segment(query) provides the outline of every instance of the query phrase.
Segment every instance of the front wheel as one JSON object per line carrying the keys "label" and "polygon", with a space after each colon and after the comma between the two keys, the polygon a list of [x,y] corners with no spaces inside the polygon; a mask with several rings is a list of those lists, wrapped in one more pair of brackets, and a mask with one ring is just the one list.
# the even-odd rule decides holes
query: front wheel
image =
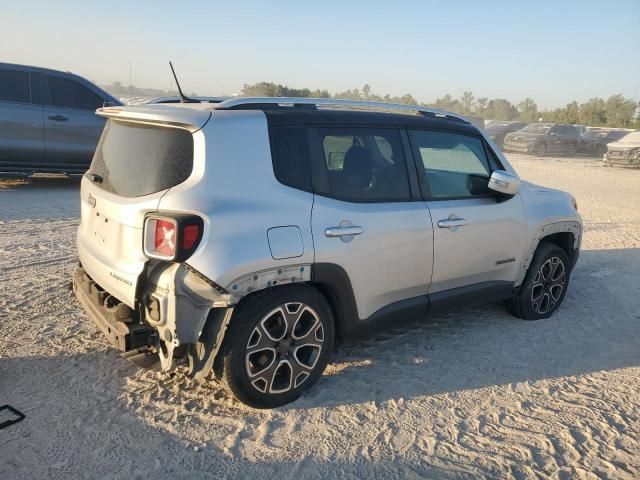
{"label": "front wheel", "polygon": [[332,312],[323,295],[313,287],[302,285],[292,285],[259,292],[248,298],[234,312],[223,352],[223,382],[235,397],[245,404],[257,408],[274,408],[295,400],[318,380],[326,367],[333,348],[334,336],[334,324]]}
{"label": "front wheel", "polygon": [[538,247],[520,290],[512,299],[512,312],[517,316],[526,320],[536,320],[550,317],[557,309],[563,301],[568,286],[570,274],[570,263],[567,255],[563,249],[554,244],[548,243],[543,243]]}

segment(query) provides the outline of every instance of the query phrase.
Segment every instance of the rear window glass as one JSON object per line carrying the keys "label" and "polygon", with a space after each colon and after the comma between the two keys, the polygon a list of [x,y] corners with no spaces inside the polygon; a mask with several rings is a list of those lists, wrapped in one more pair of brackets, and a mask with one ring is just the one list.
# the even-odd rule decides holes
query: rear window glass
{"label": "rear window glass", "polygon": [[167,189],[185,181],[193,170],[193,138],[190,132],[181,129],[157,126],[141,125],[108,120],[95,153],[89,172],[103,177],[99,186],[108,191],[124,197],[134,197],[146,195]]}
{"label": "rear window glass", "polygon": [[29,76],[28,72],[21,71],[0,69],[0,101],[5,101],[25,103],[30,103],[30,97]]}

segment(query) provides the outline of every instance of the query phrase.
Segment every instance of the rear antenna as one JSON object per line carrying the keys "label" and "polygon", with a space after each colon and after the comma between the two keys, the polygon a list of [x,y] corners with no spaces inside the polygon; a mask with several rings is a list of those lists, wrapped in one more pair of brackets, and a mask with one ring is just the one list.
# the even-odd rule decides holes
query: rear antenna
{"label": "rear antenna", "polygon": [[175,72],[174,68],[171,61],[169,61],[170,67],[172,72],[178,89],[179,95],[181,99],[181,103],[201,103],[200,100],[190,98],[184,95],[182,91],[176,75]]}

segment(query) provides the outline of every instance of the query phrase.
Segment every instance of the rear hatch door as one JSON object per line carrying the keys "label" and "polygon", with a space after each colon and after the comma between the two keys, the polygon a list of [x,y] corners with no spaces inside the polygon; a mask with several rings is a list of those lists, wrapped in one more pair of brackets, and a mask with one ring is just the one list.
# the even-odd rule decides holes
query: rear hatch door
{"label": "rear hatch door", "polygon": [[193,168],[193,131],[202,126],[206,119],[196,125],[181,126],[135,122],[120,117],[108,119],[90,168],[83,178],[81,186],[81,220],[77,241],[79,258],[83,267],[96,283],[119,300],[134,308],[138,281],[147,260],[143,252],[143,227],[146,214],[157,211],[160,199],[170,188],[183,182],[191,175]]}

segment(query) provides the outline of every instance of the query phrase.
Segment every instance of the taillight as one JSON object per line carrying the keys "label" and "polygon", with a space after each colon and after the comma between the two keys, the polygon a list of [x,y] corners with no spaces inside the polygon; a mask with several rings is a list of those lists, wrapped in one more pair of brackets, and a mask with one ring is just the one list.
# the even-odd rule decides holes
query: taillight
{"label": "taillight", "polygon": [[195,251],[201,239],[203,230],[203,222],[201,218],[193,215],[176,214],[170,217],[153,214],[146,217],[144,227],[144,253],[149,258],[173,261],[184,261]]}
{"label": "taillight", "polygon": [[155,219],[150,221],[150,228],[153,228],[154,232],[154,247],[153,252],[156,254],[163,255],[172,258],[175,256],[176,250],[176,232],[177,228],[175,222],[168,220]]}

